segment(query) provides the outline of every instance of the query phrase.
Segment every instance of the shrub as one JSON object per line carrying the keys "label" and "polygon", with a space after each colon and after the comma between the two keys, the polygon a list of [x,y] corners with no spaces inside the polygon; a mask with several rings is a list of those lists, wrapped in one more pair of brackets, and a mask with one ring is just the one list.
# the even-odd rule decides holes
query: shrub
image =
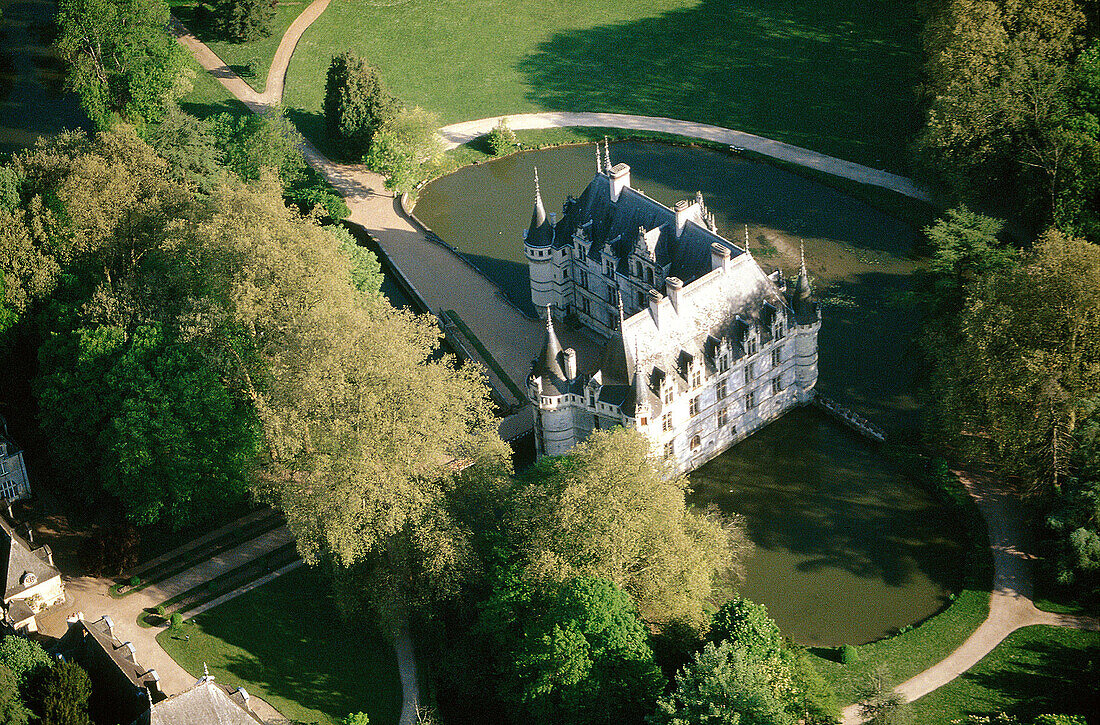
{"label": "shrub", "polygon": [[164,617],[166,610],[164,604],[159,604],[161,605],[156,605],[153,609],[153,613],[161,617]]}
{"label": "shrub", "polygon": [[852,664],[857,662],[861,659],[857,648],[847,643],[840,648],[840,660],[842,664]]}
{"label": "shrub", "polygon": [[140,576],[134,575],[129,578],[128,582],[130,587],[136,587],[140,585],[141,581]]}
{"label": "shrub", "polygon": [[517,139],[515,133],[508,127],[506,117],[502,117],[497,126],[492,129],[488,135],[488,144],[493,156],[500,156],[514,149],[517,145]]}
{"label": "shrub", "polygon": [[177,630],[181,628],[183,621],[182,615],[178,612],[173,612],[170,617],[170,627],[175,630]]}

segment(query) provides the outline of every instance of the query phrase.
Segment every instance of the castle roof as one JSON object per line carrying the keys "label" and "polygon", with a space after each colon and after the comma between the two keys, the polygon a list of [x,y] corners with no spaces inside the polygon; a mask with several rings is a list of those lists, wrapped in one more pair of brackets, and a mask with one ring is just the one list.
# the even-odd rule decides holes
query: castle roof
{"label": "castle roof", "polygon": [[533,363],[531,377],[542,377],[544,389],[551,394],[564,394],[569,392],[566,374],[562,365],[563,350],[553,327],[552,313],[547,309],[547,330],[545,340],[541,354]]}
{"label": "castle roof", "polygon": [[[622,188],[616,201],[611,201],[611,180],[604,172],[596,174],[579,198],[567,199],[554,243],[559,246],[569,244],[573,231],[579,227],[584,229],[590,242],[588,257],[598,261],[605,251],[615,259],[621,271],[625,271],[628,257],[639,241],[639,230],[648,233],[645,243],[656,265],[669,268],[668,274],[679,278],[688,284],[711,270],[711,243],[718,243],[728,248],[733,259],[745,252],[707,227],[699,202],[689,208],[691,213],[678,237],[676,233],[676,211],[628,186]],[[656,236],[655,243],[648,235]]]}
{"label": "castle roof", "polygon": [[817,320],[817,306],[812,297],[812,291],[805,262],[804,250],[800,245],[801,266],[793,296],[792,306],[796,322],[800,324],[809,324]]}
{"label": "castle roof", "polygon": [[47,581],[61,574],[52,564],[49,548],[44,546],[32,550],[30,545],[10,527],[6,521],[0,519],[0,565],[5,567],[4,575],[5,587],[3,597],[5,603],[38,583]]}

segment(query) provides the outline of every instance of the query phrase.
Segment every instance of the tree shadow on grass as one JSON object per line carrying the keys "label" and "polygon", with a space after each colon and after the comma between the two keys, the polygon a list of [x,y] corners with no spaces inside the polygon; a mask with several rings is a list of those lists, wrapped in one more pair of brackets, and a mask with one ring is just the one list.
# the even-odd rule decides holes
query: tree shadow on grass
{"label": "tree shadow on grass", "polygon": [[[1100,644],[1080,649],[1065,645],[1056,638],[1048,642],[1034,637],[1020,648],[1013,658],[996,670],[980,665],[960,677],[964,680],[979,686],[990,693],[990,699],[1007,704],[1003,709],[1027,722],[1036,715],[1046,713],[1061,713],[1085,716],[1091,725],[1100,724]],[[982,709],[964,711],[968,714],[985,714]],[[1011,639],[1000,647],[1010,646]]]}
{"label": "tree shadow on grass", "polygon": [[528,99],[552,110],[614,111],[689,119],[748,131],[874,166],[900,170],[907,166],[906,144],[921,122],[913,91],[919,79],[919,4],[913,0],[825,0],[809,3],[781,3],[770,0],[703,0],[697,4],[651,18],[554,34],[518,64],[528,80]]}

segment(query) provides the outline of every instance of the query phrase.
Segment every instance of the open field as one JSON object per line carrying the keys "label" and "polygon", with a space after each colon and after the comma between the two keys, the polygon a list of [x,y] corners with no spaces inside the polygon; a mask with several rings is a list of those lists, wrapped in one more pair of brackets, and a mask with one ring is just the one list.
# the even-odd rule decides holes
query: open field
{"label": "open field", "polygon": [[[976,665],[955,680],[913,703],[913,721],[925,725],[947,725],[968,715],[1005,711],[1029,721],[1034,714],[1045,713],[1088,714],[1092,723],[1100,714],[1100,686],[1096,678],[1100,662],[1100,633],[1033,625],[1015,632]],[[1092,659],[1091,675],[1085,670]]]}
{"label": "open field", "polygon": [[875,167],[905,171],[907,141],[920,123],[913,90],[918,79],[920,21],[915,0],[884,0],[855,4],[837,0],[783,4],[761,0],[629,0],[552,0],[535,4],[498,0],[452,0],[396,2],[337,0],[305,33],[290,64],[284,102],[307,137],[320,140],[324,78],[331,57],[350,48],[380,67],[389,86],[403,100],[438,112],[443,124],[495,115],[539,110],[608,111],[683,118],[744,130]]}
{"label": "open field", "polygon": [[291,721],[336,725],[348,712],[367,711],[372,725],[392,725],[397,722],[401,703],[401,692],[393,648],[368,621],[341,622],[328,595],[329,585],[309,567],[301,567],[251,592],[219,606],[185,623],[180,631],[165,630],[157,638],[162,647],[192,675],[200,676],[205,664],[220,683],[232,686],[243,685],[249,693],[264,698]]}

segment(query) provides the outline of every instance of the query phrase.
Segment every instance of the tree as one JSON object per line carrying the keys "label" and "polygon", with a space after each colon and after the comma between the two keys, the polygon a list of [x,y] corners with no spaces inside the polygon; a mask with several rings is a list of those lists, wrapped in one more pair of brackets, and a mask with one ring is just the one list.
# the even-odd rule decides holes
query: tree
{"label": "tree", "polygon": [[1044,224],[1057,214],[1069,181],[1086,162],[1093,166],[1088,175],[1094,177],[1098,142],[1081,123],[1083,118],[1072,102],[1074,62],[1080,50],[1085,17],[1074,0],[1045,0],[1036,4],[1012,0],[950,0],[935,11],[924,33],[930,106],[927,124],[917,143],[928,168],[949,184],[960,198],[979,198],[995,189],[1033,208],[1033,217]]}
{"label": "tree", "polygon": [[326,228],[338,239],[342,252],[349,258],[352,283],[358,291],[364,294],[375,295],[380,294],[381,286],[384,279],[379,259],[372,251],[358,244],[354,237],[342,226],[331,226]]}
{"label": "tree", "polygon": [[92,690],[91,682],[85,670],[74,662],[60,660],[42,674],[35,688],[35,698],[39,720],[42,725],[92,725],[88,710],[88,703]]}
{"label": "tree", "polygon": [[1056,578],[1061,584],[1071,586],[1085,601],[1100,602],[1100,395],[1082,401],[1079,408],[1080,422],[1075,432],[1070,472],[1055,495],[1051,511],[1046,520],[1047,525],[1054,535],[1054,556],[1050,558]]}
{"label": "tree", "polygon": [[954,336],[942,336],[944,348],[936,353],[933,381],[933,422],[948,440],[971,453],[987,457],[1022,493],[1048,496],[1060,486],[1071,471],[1074,437],[1083,401],[1100,393],[1100,284],[1100,247],[1052,231],[1044,234],[1018,265],[987,273],[972,287],[958,321]]}
{"label": "tree", "polygon": [[634,599],[644,620],[658,625],[681,619],[699,628],[706,626],[708,602],[725,599],[751,546],[737,520],[719,516],[715,510],[701,513],[685,506],[686,480],[670,477],[653,455],[647,438],[632,430],[598,431],[564,457],[541,459],[519,485],[511,527],[533,575],[561,580],[577,577],[603,577],[621,587]]}
{"label": "tree", "polygon": [[676,686],[673,692],[658,700],[655,713],[647,720],[651,725],[793,725],[797,721],[786,709],[782,700],[777,694],[769,676],[767,663],[751,650],[726,640],[717,645],[709,642],[676,677]]}
{"label": "tree", "polygon": [[11,670],[4,665],[0,665],[0,725],[27,725],[32,715],[31,711],[26,706],[21,699],[19,686]]}
{"label": "tree", "polygon": [[613,584],[603,579],[578,579],[544,587],[505,579],[486,604],[477,629],[492,643],[499,693],[514,722],[541,722],[560,721],[574,723],[637,722],[650,710],[665,681],[654,661],[647,634],[630,598]]}
{"label": "tree", "polygon": [[170,11],[163,0],[59,0],[57,20],[60,31],[56,44],[60,56],[69,67],[68,87],[79,93],[82,107],[99,129],[106,129],[119,116],[132,123],[142,125],[159,122],[167,107],[189,89],[184,72],[184,50],[166,31]]}
{"label": "tree", "polygon": [[342,725],[369,725],[369,718],[367,713],[361,712],[349,713],[345,718]]}
{"label": "tree", "polygon": [[341,152],[345,157],[358,160],[370,149],[375,133],[395,118],[400,108],[400,102],[389,93],[378,70],[350,51],[333,58],[326,76],[324,111],[327,132],[330,138],[341,146]]}
{"label": "tree", "polygon": [[272,23],[276,13],[276,3],[272,0],[212,0],[213,27],[219,36],[236,43],[251,42],[270,35]]}
{"label": "tree", "polygon": [[385,188],[401,193],[409,192],[425,179],[425,167],[438,161],[444,149],[438,134],[438,119],[436,115],[417,107],[410,110],[403,110],[376,131],[372,139],[364,161],[369,168],[385,176]]}
{"label": "tree", "polygon": [[859,711],[860,715],[868,725],[904,725],[910,721],[910,711],[903,696],[890,686],[882,673],[873,673],[857,687],[857,694]]}
{"label": "tree", "polygon": [[21,690],[42,670],[50,667],[52,659],[39,644],[19,635],[9,634],[0,641],[0,665],[7,668],[15,679],[17,685]]}

